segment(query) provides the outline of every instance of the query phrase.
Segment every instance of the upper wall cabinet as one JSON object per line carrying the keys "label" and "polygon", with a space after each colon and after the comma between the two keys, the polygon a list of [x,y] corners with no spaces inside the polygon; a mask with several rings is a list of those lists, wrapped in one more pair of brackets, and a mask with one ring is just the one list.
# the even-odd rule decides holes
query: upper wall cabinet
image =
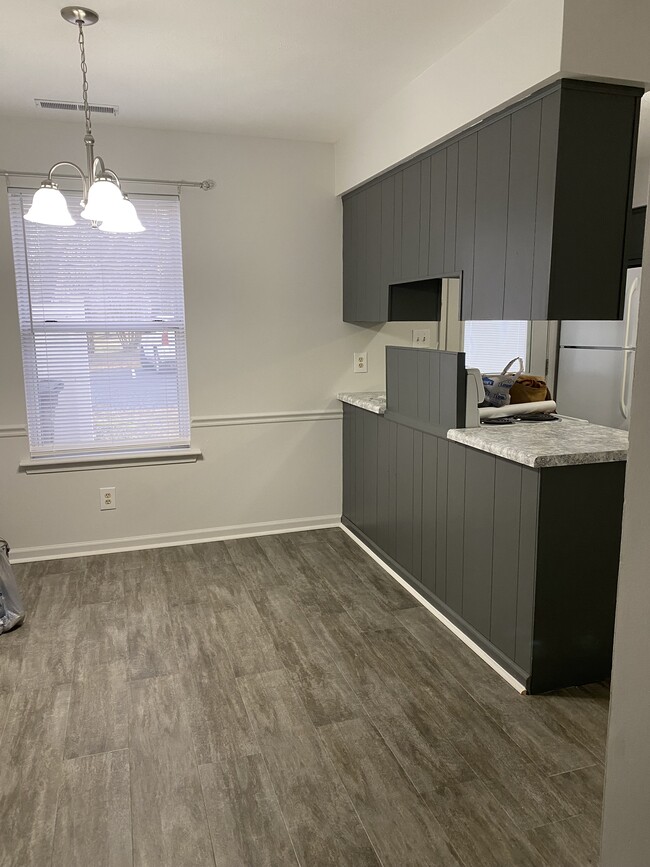
{"label": "upper wall cabinet", "polygon": [[429,296],[442,276],[459,275],[462,279],[462,319],[614,319],[622,317],[626,229],[629,220],[641,89],[565,79],[488,119],[343,198],[344,320],[354,322],[380,322],[391,319],[391,296],[408,286],[409,297],[422,300],[408,310],[414,318],[430,318],[435,305]]}

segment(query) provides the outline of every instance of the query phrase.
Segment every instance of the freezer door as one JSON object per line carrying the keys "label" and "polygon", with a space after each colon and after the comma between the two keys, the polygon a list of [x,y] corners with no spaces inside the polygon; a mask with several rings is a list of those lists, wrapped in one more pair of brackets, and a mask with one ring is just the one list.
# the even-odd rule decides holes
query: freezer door
{"label": "freezer door", "polygon": [[[628,406],[633,373],[634,353],[622,350],[592,349],[573,349],[561,347],[560,351],[556,400],[559,414],[586,419],[593,423],[628,430],[630,420],[623,415],[622,405]],[[627,373],[625,373],[625,359],[627,355]]]}
{"label": "freezer door", "polygon": [[[641,268],[634,268],[627,271],[625,315],[625,320],[586,321],[563,321],[561,325],[560,338],[560,346],[611,347],[621,348],[625,346],[635,347],[639,296],[638,289],[641,272]],[[629,327],[625,326],[629,319]],[[626,344],[626,335],[629,342]]]}

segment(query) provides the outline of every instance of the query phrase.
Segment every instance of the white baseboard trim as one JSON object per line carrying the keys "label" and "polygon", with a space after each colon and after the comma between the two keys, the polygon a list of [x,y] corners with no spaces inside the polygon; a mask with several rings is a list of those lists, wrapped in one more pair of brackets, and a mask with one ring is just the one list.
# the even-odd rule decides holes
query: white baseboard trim
{"label": "white baseboard trim", "polygon": [[393,578],[401,585],[445,626],[511,686],[520,693],[526,693],[526,687],[488,655],[482,648],[467,636],[453,623],[397,573],[392,569],[373,551],[345,526],[341,522],[340,526],[343,531]]}
{"label": "white baseboard trim", "polygon": [[340,525],[340,515],[312,516],[304,519],[289,519],[214,528],[208,528],[143,536],[138,536],[25,548],[11,548],[11,563],[19,563],[113,553],[151,548],[168,547],[214,541],[336,527]]}

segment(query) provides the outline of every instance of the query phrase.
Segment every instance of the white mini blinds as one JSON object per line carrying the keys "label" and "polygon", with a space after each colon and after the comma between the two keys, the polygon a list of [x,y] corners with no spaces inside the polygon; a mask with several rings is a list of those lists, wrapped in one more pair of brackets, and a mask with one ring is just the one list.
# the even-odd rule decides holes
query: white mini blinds
{"label": "white mini blinds", "polygon": [[23,219],[32,199],[32,190],[9,189],[9,197],[25,381],[31,457],[99,455],[186,447],[190,438],[179,197],[132,196],[146,232],[130,235],[104,233],[80,218],[80,193],[64,193],[76,225],[63,228],[30,223]]}

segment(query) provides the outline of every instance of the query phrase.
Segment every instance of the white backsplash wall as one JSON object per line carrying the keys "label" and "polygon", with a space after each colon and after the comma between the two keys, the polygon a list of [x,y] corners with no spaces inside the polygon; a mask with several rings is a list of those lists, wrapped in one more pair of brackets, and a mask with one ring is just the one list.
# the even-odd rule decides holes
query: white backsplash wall
{"label": "white backsplash wall", "polygon": [[[18,461],[28,456],[21,356],[7,204],[0,205],[0,534],[8,539],[18,557],[149,544],[338,520],[341,509],[341,423],[339,417],[312,418],[310,411],[339,412],[336,391],[384,389],[384,345],[410,343],[412,324],[400,323],[365,329],[341,322],[341,204],[334,194],[333,145],[313,143],[147,130],[116,126],[108,119],[98,119],[95,131],[99,152],[121,177],[216,179],[216,189],[210,192],[188,189],[182,192],[182,221],[191,415],[208,425],[193,429],[193,442],[204,450],[204,459],[196,464],[29,475],[18,472]],[[46,171],[55,160],[84,158],[80,123],[2,118],[0,122],[0,169]],[[307,413],[302,421],[223,426],[223,416],[291,412]],[[118,508],[113,512],[99,512],[98,488],[116,485]],[[369,373],[353,374],[353,352],[369,351]]]}

